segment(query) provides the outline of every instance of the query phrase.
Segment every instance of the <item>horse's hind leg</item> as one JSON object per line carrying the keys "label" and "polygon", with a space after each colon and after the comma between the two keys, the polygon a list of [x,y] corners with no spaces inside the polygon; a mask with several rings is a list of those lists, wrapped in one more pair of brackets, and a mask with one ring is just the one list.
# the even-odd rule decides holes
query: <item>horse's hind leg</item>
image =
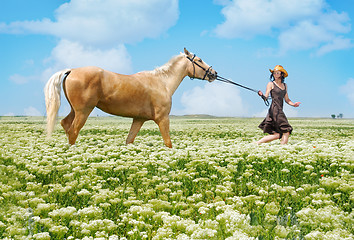
{"label": "horse's hind leg", "polygon": [[73,109],[71,109],[71,111],[65,118],[61,120],[61,125],[65,131],[65,132],[68,136],[68,132],[70,128],[75,117],[75,113]]}
{"label": "horse's hind leg", "polygon": [[170,137],[169,129],[170,125],[169,117],[167,116],[158,121],[154,121],[158,124],[163,140],[164,140],[164,143],[167,147],[172,148],[172,143]]}
{"label": "horse's hind leg", "polygon": [[75,116],[71,126],[68,131],[68,135],[69,143],[70,145],[74,145],[81,129],[84,125],[89,115],[93,109],[90,109],[92,110],[82,112],[84,111],[75,112]]}
{"label": "horse's hind leg", "polygon": [[142,119],[138,119],[134,118],[131,126],[130,131],[126,140],[126,144],[128,144],[133,143],[135,138],[137,134],[141,128],[143,124],[146,120]]}

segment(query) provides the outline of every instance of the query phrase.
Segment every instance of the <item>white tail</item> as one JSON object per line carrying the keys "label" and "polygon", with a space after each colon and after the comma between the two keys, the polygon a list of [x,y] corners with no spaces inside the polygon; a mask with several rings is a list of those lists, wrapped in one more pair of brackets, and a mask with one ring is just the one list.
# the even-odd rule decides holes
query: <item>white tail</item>
{"label": "white tail", "polygon": [[60,106],[61,84],[63,75],[69,71],[70,71],[70,69],[66,69],[56,73],[50,78],[45,86],[44,90],[46,107],[47,117],[47,137],[50,137],[54,129],[54,128],[56,121],[57,114]]}

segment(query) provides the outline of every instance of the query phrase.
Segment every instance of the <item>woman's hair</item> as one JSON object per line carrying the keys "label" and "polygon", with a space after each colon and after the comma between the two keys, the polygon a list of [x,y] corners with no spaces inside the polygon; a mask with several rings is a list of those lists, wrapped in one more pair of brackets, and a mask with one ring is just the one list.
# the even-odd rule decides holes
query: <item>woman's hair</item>
{"label": "woman's hair", "polygon": [[[284,83],[285,79],[284,74],[285,73],[281,72],[281,82]],[[274,81],[275,79],[273,73],[271,73],[270,77],[270,81]]]}

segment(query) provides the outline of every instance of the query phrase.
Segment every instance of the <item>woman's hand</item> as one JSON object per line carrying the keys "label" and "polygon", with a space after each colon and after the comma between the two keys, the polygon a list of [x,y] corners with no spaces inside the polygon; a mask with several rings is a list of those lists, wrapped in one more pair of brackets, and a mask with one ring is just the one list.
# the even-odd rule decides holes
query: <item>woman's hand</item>
{"label": "woman's hand", "polygon": [[300,107],[298,106],[302,103],[300,102],[295,102],[293,106],[294,107]]}
{"label": "woman's hand", "polygon": [[261,90],[259,90],[258,93],[259,96],[262,96],[263,94]]}

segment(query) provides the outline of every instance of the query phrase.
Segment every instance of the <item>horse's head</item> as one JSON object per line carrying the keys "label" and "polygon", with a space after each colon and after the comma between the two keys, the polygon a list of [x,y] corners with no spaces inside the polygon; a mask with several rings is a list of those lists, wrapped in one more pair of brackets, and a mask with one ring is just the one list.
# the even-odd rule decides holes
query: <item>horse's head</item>
{"label": "horse's head", "polygon": [[184,52],[185,54],[187,59],[191,62],[191,66],[189,67],[188,76],[191,78],[196,78],[204,80],[208,80],[210,82],[214,81],[217,77],[217,73],[212,67],[207,64],[201,59],[194,54],[190,53],[186,48],[184,48]]}

